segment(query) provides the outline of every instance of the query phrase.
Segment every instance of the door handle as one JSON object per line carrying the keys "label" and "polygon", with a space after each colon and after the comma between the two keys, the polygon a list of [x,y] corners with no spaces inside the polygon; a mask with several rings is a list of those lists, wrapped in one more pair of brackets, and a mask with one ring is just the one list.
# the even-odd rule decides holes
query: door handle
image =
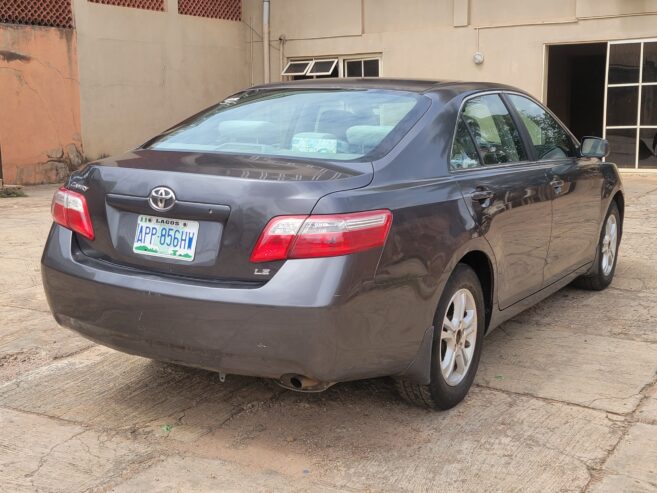
{"label": "door handle", "polygon": [[488,200],[494,198],[495,195],[493,191],[486,189],[480,189],[471,193],[470,196],[473,201],[483,201]]}

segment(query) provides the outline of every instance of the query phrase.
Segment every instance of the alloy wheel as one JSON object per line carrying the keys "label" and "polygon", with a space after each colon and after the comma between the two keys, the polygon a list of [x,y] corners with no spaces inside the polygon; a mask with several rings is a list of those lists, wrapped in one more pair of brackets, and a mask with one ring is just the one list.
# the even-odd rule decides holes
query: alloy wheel
{"label": "alloy wheel", "polygon": [[457,386],[465,377],[473,359],[477,335],[477,309],[473,294],[467,289],[463,288],[456,291],[451,299],[443,321],[440,340],[440,369],[446,383],[451,386]]}
{"label": "alloy wheel", "polygon": [[610,214],[605,224],[605,231],[602,239],[601,252],[601,266],[603,274],[607,276],[610,274],[613,268],[617,250],[618,242],[618,227],[616,217],[614,214]]}

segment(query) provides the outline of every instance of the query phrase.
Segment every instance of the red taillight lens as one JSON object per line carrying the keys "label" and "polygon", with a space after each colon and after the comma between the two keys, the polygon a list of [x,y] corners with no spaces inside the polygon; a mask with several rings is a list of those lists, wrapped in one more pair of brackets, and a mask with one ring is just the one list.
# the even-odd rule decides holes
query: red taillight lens
{"label": "red taillight lens", "polygon": [[51,210],[53,219],[56,223],[74,231],[92,240],[94,239],[94,232],[87,205],[86,198],[82,195],[62,187],[55,194],[53,198]]}
{"label": "red taillight lens", "polygon": [[263,262],[295,258],[312,258],[345,255],[379,247],[384,245],[392,222],[392,214],[388,209],[364,212],[332,215],[284,216],[272,219],[266,226],[251,255],[251,262]]}
{"label": "red taillight lens", "polygon": [[281,216],[270,220],[260,237],[251,255],[250,262],[264,262],[285,259],[289,248],[295,238],[297,233],[307,216]]}

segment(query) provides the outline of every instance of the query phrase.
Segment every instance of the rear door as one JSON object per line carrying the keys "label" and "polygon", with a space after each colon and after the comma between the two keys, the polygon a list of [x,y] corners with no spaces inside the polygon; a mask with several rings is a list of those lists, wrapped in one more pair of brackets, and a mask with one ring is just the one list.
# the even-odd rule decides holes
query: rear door
{"label": "rear door", "polygon": [[543,273],[547,254],[552,219],[548,173],[551,165],[532,162],[511,114],[498,93],[488,93],[471,97],[464,102],[459,118],[451,158],[451,167],[459,183],[466,202],[475,220],[494,251],[498,274],[497,283],[498,304],[503,309],[541,289],[543,285]]}
{"label": "rear door", "polygon": [[524,96],[516,94],[505,94],[506,99],[515,109],[526,130],[537,161],[549,166],[548,171],[551,186],[552,204],[552,231],[545,269],[545,281],[547,285],[556,281],[592,260],[595,254],[601,215],[601,198],[603,182],[600,159],[578,159],[575,144],[569,134],[555,118],[544,108],[536,102]]}

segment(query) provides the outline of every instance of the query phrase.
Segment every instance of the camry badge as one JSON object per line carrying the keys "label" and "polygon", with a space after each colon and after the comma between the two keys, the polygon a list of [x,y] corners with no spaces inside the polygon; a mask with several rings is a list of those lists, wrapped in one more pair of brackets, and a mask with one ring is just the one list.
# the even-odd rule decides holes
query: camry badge
{"label": "camry badge", "polygon": [[148,201],[152,209],[159,212],[165,212],[171,209],[176,204],[176,199],[174,191],[167,187],[161,186],[153,189],[150,193]]}

